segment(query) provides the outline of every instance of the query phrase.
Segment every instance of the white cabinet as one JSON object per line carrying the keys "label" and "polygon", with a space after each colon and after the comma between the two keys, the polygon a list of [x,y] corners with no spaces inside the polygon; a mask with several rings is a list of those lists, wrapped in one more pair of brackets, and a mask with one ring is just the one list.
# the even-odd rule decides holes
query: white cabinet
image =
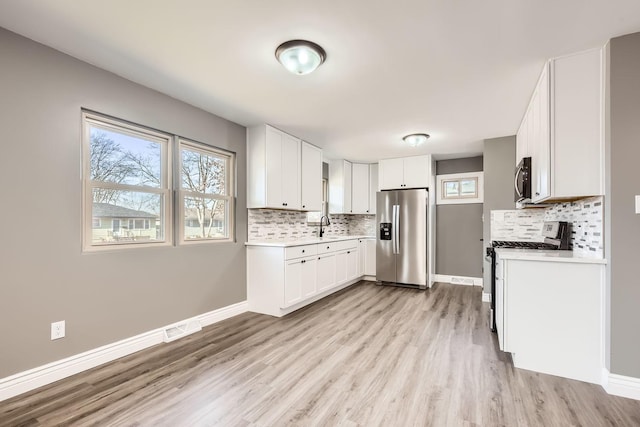
{"label": "white cabinet", "polygon": [[346,251],[346,258],[347,262],[346,263],[347,267],[346,276],[347,276],[345,282],[352,281],[360,277],[358,265],[359,261],[359,251],[355,248]]}
{"label": "white cabinet", "polygon": [[358,268],[358,276],[366,276],[375,277],[376,273],[376,240],[372,238],[368,239],[359,239],[359,244],[358,248],[359,252],[358,257],[359,257]]}
{"label": "white cabinet", "polygon": [[600,383],[603,361],[601,357],[601,350],[604,343],[604,265],[596,263],[546,261],[518,259],[504,259],[498,254],[496,289],[496,324],[501,351],[511,352],[515,367],[593,383]]}
{"label": "white cabinet", "polygon": [[376,198],[375,194],[378,190],[378,168],[377,164],[368,164],[352,163],[345,160],[334,160],[329,162],[329,183],[330,187],[329,192],[329,212],[336,214],[375,214],[375,210]]}
{"label": "white cabinet", "polygon": [[516,153],[516,164],[523,157],[530,156],[532,160],[532,202],[545,202],[600,195],[604,194],[604,82],[603,52],[600,48],[550,60],[544,67],[517,134]]}
{"label": "white cabinet", "polygon": [[369,193],[370,191],[369,200],[369,214],[376,214],[376,207],[377,197],[376,193],[379,191],[378,164],[369,164]]}
{"label": "white cabinet", "polygon": [[431,181],[431,159],[428,154],[423,156],[417,156],[402,158],[380,160],[378,173],[379,177],[379,190],[414,188],[429,188]]}
{"label": "white cabinet", "polygon": [[331,160],[329,164],[329,212],[335,214],[348,214],[352,213],[352,163],[345,160]]}
{"label": "white cabinet", "polygon": [[364,239],[359,239],[358,242],[358,276],[363,276],[365,271],[366,253],[366,240]]}
{"label": "white cabinet", "polygon": [[301,147],[301,209],[309,211],[322,211],[322,150],[308,143],[303,141]]}
{"label": "white cabinet", "polygon": [[268,125],[247,128],[247,208],[268,208],[300,210],[300,191],[301,177],[300,173],[301,153],[301,141],[296,138]]}
{"label": "white cabinet", "polygon": [[375,277],[376,273],[376,239],[365,239],[365,252],[364,261],[365,259],[364,268],[364,275],[371,276]]}
{"label": "white cabinet", "polygon": [[250,311],[280,317],[317,300],[357,281],[362,275],[359,270],[359,240],[351,239],[329,243],[314,244],[286,247],[251,245],[247,247],[247,297]]}
{"label": "white cabinet", "polygon": [[352,213],[357,214],[368,214],[370,210],[370,189],[369,164],[352,163]]}
{"label": "white cabinet", "polygon": [[317,277],[317,287],[319,292],[333,288],[336,283],[336,255],[333,253],[318,256],[317,267],[318,276]]}

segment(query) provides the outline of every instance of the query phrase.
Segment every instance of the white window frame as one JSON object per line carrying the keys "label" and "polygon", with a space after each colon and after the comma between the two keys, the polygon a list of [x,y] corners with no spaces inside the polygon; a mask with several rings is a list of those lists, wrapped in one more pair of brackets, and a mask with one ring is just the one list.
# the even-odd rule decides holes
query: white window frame
{"label": "white window frame", "polygon": [[[451,204],[472,204],[483,203],[484,193],[483,172],[472,172],[468,173],[451,174],[441,175],[437,175],[436,179],[437,183],[436,190],[436,202],[438,205]],[[461,195],[455,196],[444,196],[444,184],[447,182],[457,181],[460,187],[461,181],[469,180],[474,178],[477,182],[477,192],[475,197],[471,196],[465,196]]]}
{"label": "white window frame", "polygon": [[[168,134],[149,129],[145,127],[91,112],[82,111],[82,134],[83,214],[83,251],[87,252],[161,246],[171,246],[173,242],[173,197],[171,197],[171,188],[172,164],[171,160],[172,144],[173,137]],[[90,131],[91,125],[113,130],[113,131],[151,140],[159,143],[161,148],[161,181],[159,187],[143,186],[90,180]],[[93,188],[104,188],[125,191],[130,191],[162,195],[162,200],[160,216],[163,220],[163,239],[152,241],[126,242],[118,242],[97,244],[93,242],[92,216],[93,210]],[[120,220],[120,228],[124,224]]]}
{"label": "white window frame", "polygon": [[[178,236],[178,242],[182,245],[235,242],[235,216],[236,178],[236,157],[235,153],[205,144],[197,142],[181,137],[177,137],[177,154],[176,159],[174,184],[178,194],[177,198]],[[225,179],[225,184],[226,194],[222,195],[190,191],[182,188],[182,154],[183,148],[192,151],[199,152],[206,155],[210,155],[227,159]],[[227,208],[226,222],[227,232],[227,237],[217,238],[185,239],[185,197],[203,197],[214,200],[224,200]]]}

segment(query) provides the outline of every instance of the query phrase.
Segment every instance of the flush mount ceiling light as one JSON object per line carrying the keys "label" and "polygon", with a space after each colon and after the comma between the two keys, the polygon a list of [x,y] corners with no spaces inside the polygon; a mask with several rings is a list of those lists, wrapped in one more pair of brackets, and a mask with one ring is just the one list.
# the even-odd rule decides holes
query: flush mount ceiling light
{"label": "flush mount ceiling light", "polygon": [[415,133],[417,134],[412,134],[404,136],[403,140],[411,146],[414,147],[418,146],[426,142],[430,135],[422,133]]}
{"label": "flush mount ceiling light", "polygon": [[292,73],[300,75],[308,74],[312,72],[326,60],[326,53],[322,47],[313,42],[302,40],[292,40],[283,43],[275,50],[275,55],[278,60],[286,69]]}

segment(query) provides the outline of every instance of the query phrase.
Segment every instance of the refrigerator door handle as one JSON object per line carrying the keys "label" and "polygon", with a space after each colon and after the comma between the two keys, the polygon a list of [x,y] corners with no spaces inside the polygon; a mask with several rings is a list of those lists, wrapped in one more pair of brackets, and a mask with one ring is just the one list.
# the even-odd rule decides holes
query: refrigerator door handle
{"label": "refrigerator door handle", "polygon": [[393,230],[393,254],[399,254],[399,213],[400,205],[393,205],[393,222],[392,226]]}

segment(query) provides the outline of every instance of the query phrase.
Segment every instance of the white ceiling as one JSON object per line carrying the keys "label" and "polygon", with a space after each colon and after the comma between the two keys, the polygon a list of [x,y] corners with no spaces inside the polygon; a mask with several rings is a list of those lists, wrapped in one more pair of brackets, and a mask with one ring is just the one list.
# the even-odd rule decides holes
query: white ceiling
{"label": "white ceiling", "polygon": [[[464,157],[481,153],[483,139],[515,134],[544,61],[552,57],[602,45],[611,37],[640,31],[640,0],[313,0],[182,0],[2,0],[0,4],[0,26],[243,125],[269,123],[324,148],[326,157],[368,161],[397,156],[432,153],[438,158]],[[298,38],[312,40],[325,48],[329,59],[314,73],[303,77],[287,73],[274,58],[275,48],[284,41]],[[400,137],[413,131],[432,134],[428,143],[418,148],[404,147]]]}

